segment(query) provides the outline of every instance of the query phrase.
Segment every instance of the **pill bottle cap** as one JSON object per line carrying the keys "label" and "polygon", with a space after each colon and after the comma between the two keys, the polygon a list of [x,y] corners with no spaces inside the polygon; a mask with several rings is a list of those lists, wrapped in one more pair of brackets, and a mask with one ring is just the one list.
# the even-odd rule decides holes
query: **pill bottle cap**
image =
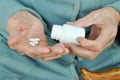
{"label": "pill bottle cap", "polygon": [[62,32],[62,26],[60,25],[53,25],[51,34],[51,38],[54,39],[59,40],[60,38],[60,36]]}

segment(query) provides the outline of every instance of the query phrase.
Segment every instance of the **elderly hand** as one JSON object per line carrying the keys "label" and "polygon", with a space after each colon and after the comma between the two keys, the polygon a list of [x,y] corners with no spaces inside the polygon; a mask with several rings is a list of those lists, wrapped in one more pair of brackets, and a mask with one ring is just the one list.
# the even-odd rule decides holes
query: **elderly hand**
{"label": "elderly hand", "polygon": [[66,44],[66,45],[70,50],[72,54],[85,58],[92,60],[93,60],[107,47],[111,45],[114,41],[117,33],[118,26],[119,20],[120,22],[120,17],[118,12],[114,9],[110,7],[106,7],[108,8],[104,8],[97,10],[96,10],[92,12],[83,18],[78,20],[74,22],[69,22],[67,23],[75,26],[87,27],[91,25],[92,27],[91,31],[90,32],[89,38],[88,39],[84,38],[79,38],[77,39],[80,44],[80,46],[79,46],[72,44]]}
{"label": "elderly hand", "polygon": [[[18,12],[10,18],[8,22],[7,27],[9,34],[8,43],[9,47],[15,50],[21,54],[26,55],[30,57],[39,59],[45,61],[49,61],[60,57],[65,54],[69,52],[66,47],[61,44],[58,44],[54,46],[50,47],[49,48],[48,43],[46,37],[44,33],[44,28],[41,22],[41,21],[31,14],[29,12],[25,11],[20,11],[22,12]],[[28,39],[31,38],[40,38],[39,44],[35,46],[32,46],[30,45]],[[57,51],[56,49],[57,47]]]}

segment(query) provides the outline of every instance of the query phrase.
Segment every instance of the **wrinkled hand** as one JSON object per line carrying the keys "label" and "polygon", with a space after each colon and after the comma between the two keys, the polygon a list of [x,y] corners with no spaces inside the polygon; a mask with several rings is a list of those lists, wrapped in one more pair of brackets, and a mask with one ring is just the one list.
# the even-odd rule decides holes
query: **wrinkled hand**
{"label": "wrinkled hand", "polygon": [[91,25],[92,27],[91,31],[90,32],[89,38],[88,39],[84,38],[79,38],[77,39],[80,44],[80,46],[77,46],[73,44],[66,44],[66,45],[70,50],[72,54],[85,58],[92,60],[94,60],[105,48],[109,46],[113,43],[117,33],[118,24],[120,20],[120,17],[118,12],[114,9],[110,7],[106,7],[108,8],[103,8],[92,12],[83,18],[78,20],[74,22],[69,22],[67,23],[75,26],[87,27]]}
{"label": "wrinkled hand", "polygon": [[[54,46],[50,47],[49,45],[48,47],[48,43],[46,37],[44,33],[44,28],[41,22],[41,21],[31,14],[29,12],[25,11],[20,11],[22,12],[18,12],[10,18],[8,22],[7,27],[9,34],[8,43],[9,47],[15,50],[21,54],[26,55],[30,57],[39,59],[45,61],[49,61],[55,59],[56,59],[69,52],[67,48],[62,44],[58,44]],[[40,38],[40,41],[38,45],[34,46],[29,45],[28,39],[30,38]],[[57,51],[56,49],[57,47]]]}

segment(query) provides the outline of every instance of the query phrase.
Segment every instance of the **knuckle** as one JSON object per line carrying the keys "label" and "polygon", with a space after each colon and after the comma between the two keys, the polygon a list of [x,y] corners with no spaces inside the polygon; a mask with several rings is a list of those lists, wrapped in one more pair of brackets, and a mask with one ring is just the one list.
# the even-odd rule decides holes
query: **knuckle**
{"label": "knuckle", "polygon": [[99,52],[101,52],[103,50],[103,46],[96,46],[96,50]]}

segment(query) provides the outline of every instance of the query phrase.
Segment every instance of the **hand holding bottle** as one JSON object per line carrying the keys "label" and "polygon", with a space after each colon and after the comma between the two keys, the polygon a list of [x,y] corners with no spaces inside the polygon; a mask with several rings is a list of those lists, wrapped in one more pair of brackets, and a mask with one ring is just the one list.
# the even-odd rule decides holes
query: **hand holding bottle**
{"label": "hand holding bottle", "polygon": [[111,45],[114,41],[117,33],[118,25],[118,24],[120,20],[120,16],[118,12],[114,9],[110,7],[106,7],[108,8],[104,8],[97,10],[96,10],[92,12],[83,18],[80,19],[74,22],[68,22],[68,24],[75,26],[77,26],[84,27],[84,28],[89,26],[91,25],[92,27],[91,32],[88,39],[84,38],[81,38],[81,37],[77,39],[80,44],[80,46],[77,46],[73,44],[66,44],[67,48],[68,47],[72,54],[85,58],[92,60],[93,60],[107,47]]}

